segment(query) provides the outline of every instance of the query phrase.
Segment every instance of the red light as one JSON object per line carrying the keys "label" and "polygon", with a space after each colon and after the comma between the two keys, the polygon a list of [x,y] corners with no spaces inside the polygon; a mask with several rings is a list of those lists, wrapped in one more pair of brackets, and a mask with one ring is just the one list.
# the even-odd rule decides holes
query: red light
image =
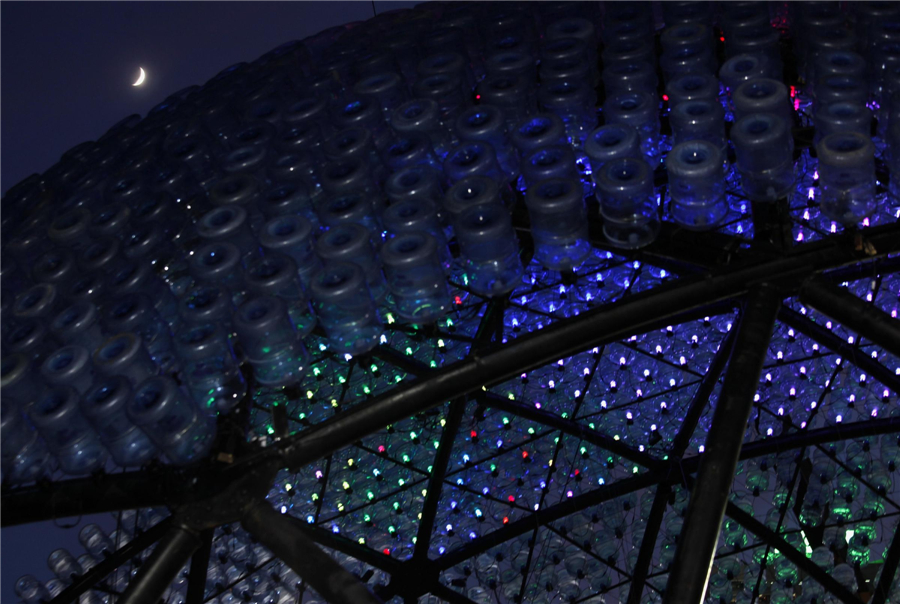
{"label": "red light", "polygon": [[473,430],[470,433],[471,438],[475,438],[478,436],[477,431]]}
{"label": "red light", "polygon": [[480,94],[476,94],[476,100],[480,100],[481,96]]}
{"label": "red light", "polygon": [[668,102],[669,98],[667,94],[666,96],[665,93],[662,97],[663,100],[667,102]]}
{"label": "red light", "polygon": [[379,445],[378,449],[379,453],[384,453],[385,451],[385,446],[383,445]]}
{"label": "red light", "polygon": [[385,548],[383,551],[384,554],[386,555],[390,555],[390,550],[389,548]]}
{"label": "red light", "polygon": [[580,470],[578,469],[575,470],[575,474],[577,477],[580,473]]}
{"label": "red light", "polygon": [[508,498],[509,503],[510,502],[514,502],[515,501],[515,497],[514,495],[510,495]]}
{"label": "red light", "polygon": [[790,89],[790,94],[791,98],[795,97],[796,93],[796,89],[795,86],[791,86]]}
{"label": "red light", "polygon": [[507,524],[509,523],[509,519],[508,517],[504,517],[502,521],[503,524]]}
{"label": "red light", "polygon": [[525,459],[528,457],[528,452],[526,451],[522,451],[522,458]]}
{"label": "red light", "polygon": [[725,42],[725,40],[724,36],[721,36],[720,39],[721,42]]}
{"label": "red light", "polygon": [[460,296],[455,296],[455,300],[454,301],[456,305],[460,305],[462,304],[462,300]]}

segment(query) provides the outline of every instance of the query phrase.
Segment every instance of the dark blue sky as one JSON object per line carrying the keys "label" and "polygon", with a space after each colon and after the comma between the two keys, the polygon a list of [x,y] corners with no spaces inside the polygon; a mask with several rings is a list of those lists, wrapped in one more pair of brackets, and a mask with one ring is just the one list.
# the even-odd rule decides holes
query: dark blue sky
{"label": "dark blue sky", "polygon": [[[0,70],[3,76],[0,103],[0,190],[4,191],[30,174],[46,170],[68,149],[78,143],[98,137],[112,124],[131,113],[144,113],[170,93],[190,85],[203,83],[224,67],[236,62],[252,60],[283,42],[306,37],[328,27],[373,16],[372,2],[0,2]],[[77,555],[83,552],[77,544],[77,533],[85,518],[76,528],[60,529],[49,523],[0,530],[1,602],[17,602],[12,588],[17,577],[29,572],[44,580],[51,578],[45,562],[51,550],[65,546]],[[375,2],[376,12],[412,6],[417,2]],[[145,86],[131,87],[141,65],[148,72]],[[109,515],[98,520],[111,523]]]}
{"label": "dark blue sky", "polygon": [[[1,124],[2,166],[0,190],[4,191],[29,174],[46,170],[63,152],[78,143],[98,137],[117,120],[131,113],[144,113],[170,93],[190,85],[203,83],[224,67],[236,62],[252,60],[285,41],[304,38],[330,26],[373,17],[373,2],[1,2],[0,9],[2,72]],[[400,7],[411,7],[417,2],[374,2],[378,12]],[[131,87],[141,65],[148,72],[145,86]]]}

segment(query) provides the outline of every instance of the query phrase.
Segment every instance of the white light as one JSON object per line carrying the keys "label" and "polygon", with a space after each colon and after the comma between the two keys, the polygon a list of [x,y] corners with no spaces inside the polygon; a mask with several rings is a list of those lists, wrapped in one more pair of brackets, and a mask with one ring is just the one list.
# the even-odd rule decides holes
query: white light
{"label": "white light", "polygon": [[144,82],[146,78],[146,76],[145,72],[143,68],[139,68],[140,72],[138,77],[136,81],[131,85],[134,87],[141,86]]}

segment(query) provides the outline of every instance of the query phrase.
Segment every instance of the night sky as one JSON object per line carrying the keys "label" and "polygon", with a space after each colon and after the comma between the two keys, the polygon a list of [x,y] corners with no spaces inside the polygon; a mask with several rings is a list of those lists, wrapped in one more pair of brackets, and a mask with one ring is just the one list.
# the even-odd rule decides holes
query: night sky
{"label": "night sky", "polygon": [[[373,2],[1,2],[0,9],[0,67],[2,73],[0,142],[2,146],[0,188],[3,192],[32,173],[45,171],[68,149],[82,141],[95,139],[121,118],[134,113],[143,114],[169,94],[187,86],[203,83],[223,68],[239,61],[250,61],[284,42],[307,37],[331,26],[373,17]],[[115,526],[109,515],[83,520],[74,528],[63,529],[48,523],[3,529],[0,533],[0,561],[2,565],[1,602],[17,602],[13,589],[16,577],[29,572],[44,580],[51,578],[45,560],[56,547],[67,547],[77,556],[83,552],[77,541],[77,531],[89,520]],[[414,6],[417,2],[379,2],[374,3],[375,12]],[[141,66],[148,72],[145,85],[132,87]],[[58,524],[72,524],[78,519],[68,519]]]}

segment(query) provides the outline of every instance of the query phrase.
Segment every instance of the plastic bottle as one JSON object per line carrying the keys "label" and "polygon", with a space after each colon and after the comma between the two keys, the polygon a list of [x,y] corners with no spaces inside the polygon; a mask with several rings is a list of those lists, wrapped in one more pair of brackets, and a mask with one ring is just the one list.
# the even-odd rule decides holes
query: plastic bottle
{"label": "plastic bottle", "polygon": [[793,140],[791,136],[788,122],[782,117],[772,114],[750,114],[737,121],[731,131],[731,138],[734,144],[737,156],[737,168],[741,175],[742,188],[753,201],[774,201],[790,192],[793,185]]}
{"label": "plastic bottle", "polygon": [[725,197],[724,160],[720,147],[706,140],[694,140],[678,144],[671,150],[666,159],[666,165],[669,178],[669,192],[672,200],[671,213],[674,220],[686,228],[697,230],[706,230],[714,227],[722,221],[728,209]]}
{"label": "plastic bottle", "polygon": [[619,158],[606,163],[600,171],[597,180],[597,196],[600,202],[600,212],[604,219],[603,233],[615,245],[628,249],[640,248],[649,244],[656,238],[659,230],[659,220],[657,212],[657,204],[653,194],[652,171],[645,160],[634,158]]}
{"label": "plastic bottle", "polygon": [[228,338],[228,333],[220,324],[208,323],[194,326],[178,333],[176,340],[176,347],[182,366],[182,375],[194,399],[210,413],[226,412],[238,405],[246,394],[247,388]]}
{"label": "plastic bottle", "polygon": [[43,391],[29,407],[28,415],[58,461],[63,472],[75,475],[86,474],[102,468],[107,458],[107,452],[103,447],[97,435],[79,411],[79,395],[72,387],[52,387]]}
{"label": "plastic bottle", "polygon": [[314,252],[314,229],[311,222],[300,216],[281,216],[268,221],[263,227],[260,234],[260,243],[267,254],[271,252],[281,253],[290,256],[295,262],[297,266],[298,276],[303,286],[308,289],[313,275],[321,266],[320,261]]}
{"label": "plastic bottle", "polygon": [[149,296],[141,293],[132,293],[110,300],[104,307],[104,321],[107,332],[115,334],[129,332],[140,335],[143,345],[153,360],[165,374],[177,370],[177,359],[174,353],[171,333],[167,324],[153,306]]}
{"label": "plastic bottle", "polygon": [[337,260],[354,262],[363,269],[369,289],[376,301],[380,301],[386,293],[386,287],[382,273],[371,242],[371,233],[360,225],[351,223],[334,227],[321,235],[315,245],[316,254],[326,263]]}
{"label": "plastic bottle", "polygon": [[126,408],[128,418],[150,437],[173,465],[186,465],[200,460],[209,453],[216,434],[215,423],[211,417],[201,413],[186,391],[180,388],[172,378],[157,376],[146,380],[136,388]]}
{"label": "plastic bottle", "polygon": [[365,275],[360,267],[354,263],[338,261],[330,261],[314,276],[311,287],[314,309],[328,336],[330,344],[337,353],[344,354],[357,355],[365,353],[378,345],[383,328],[373,299],[366,284]]}
{"label": "plastic bottle", "polygon": [[518,254],[518,244],[508,212],[502,205],[489,203],[470,207],[462,211],[455,222],[456,235],[465,261],[465,268],[468,285],[474,291],[480,295],[491,297],[503,295],[515,289],[521,282],[524,270]]}
{"label": "plastic bottle", "polygon": [[447,313],[451,306],[437,240],[431,235],[423,231],[401,233],[386,242],[381,254],[388,287],[392,295],[394,305],[399,315],[408,321],[418,324],[432,323]]}
{"label": "plastic bottle", "polygon": [[57,350],[46,358],[40,368],[40,374],[43,382],[55,387],[73,387],[81,396],[89,389],[95,378],[95,374],[91,361],[91,354],[85,347],[77,345],[67,345]]}
{"label": "plastic bottle", "polygon": [[303,377],[303,372],[308,360],[308,354],[291,322],[285,302],[280,298],[270,295],[252,296],[237,309],[234,319],[234,324],[242,349],[253,369],[255,379],[263,385],[276,387],[295,383]]}
{"label": "plastic bottle", "polygon": [[244,277],[249,291],[256,295],[270,295],[279,297],[286,303],[289,316],[300,337],[304,337],[312,331],[316,323],[316,318],[312,312],[308,295],[299,282],[297,266],[291,257],[283,254],[271,253],[264,258],[254,261],[245,271]]}
{"label": "plastic bottle", "polygon": [[826,136],[816,146],[821,194],[821,208],[823,213],[833,220],[847,226],[854,225],[873,213],[877,205],[877,198],[875,194],[875,169],[874,160],[875,148],[869,136],[855,132],[838,132]]}
{"label": "plastic bottle", "polygon": [[131,397],[133,389],[128,379],[122,376],[100,376],[84,395],[80,403],[80,411],[96,431],[101,441],[109,452],[114,462],[121,467],[134,467],[142,465],[157,456],[157,448],[146,434],[133,424],[126,413],[126,408]]}
{"label": "plastic bottle", "polygon": [[591,249],[587,232],[587,216],[580,182],[575,179],[554,178],[537,182],[529,187],[525,199],[532,227],[532,235],[535,241],[535,258],[546,268],[552,270],[571,270],[579,265]]}
{"label": "plastic bottle", "polygon": [[122,333],[110,338],[92,354],[92,360],[95,367],[100,373],[109,376],[121,375],[129,379],[133,386],[158,373],[159,369],[142,345],[140,336],[133,333]]}
{"label": "plastic bottle", "polygon": [[3,480],[13,484],[28,483],[50,474],[55,467],[55,460],[51,458],[50,453],[44,440],[40,438],[31,423],[24,415],[22,407],[17,406],[11,398],[7,398],[4,390],[4,397],[0,404],[0,468],[3,474]]}

